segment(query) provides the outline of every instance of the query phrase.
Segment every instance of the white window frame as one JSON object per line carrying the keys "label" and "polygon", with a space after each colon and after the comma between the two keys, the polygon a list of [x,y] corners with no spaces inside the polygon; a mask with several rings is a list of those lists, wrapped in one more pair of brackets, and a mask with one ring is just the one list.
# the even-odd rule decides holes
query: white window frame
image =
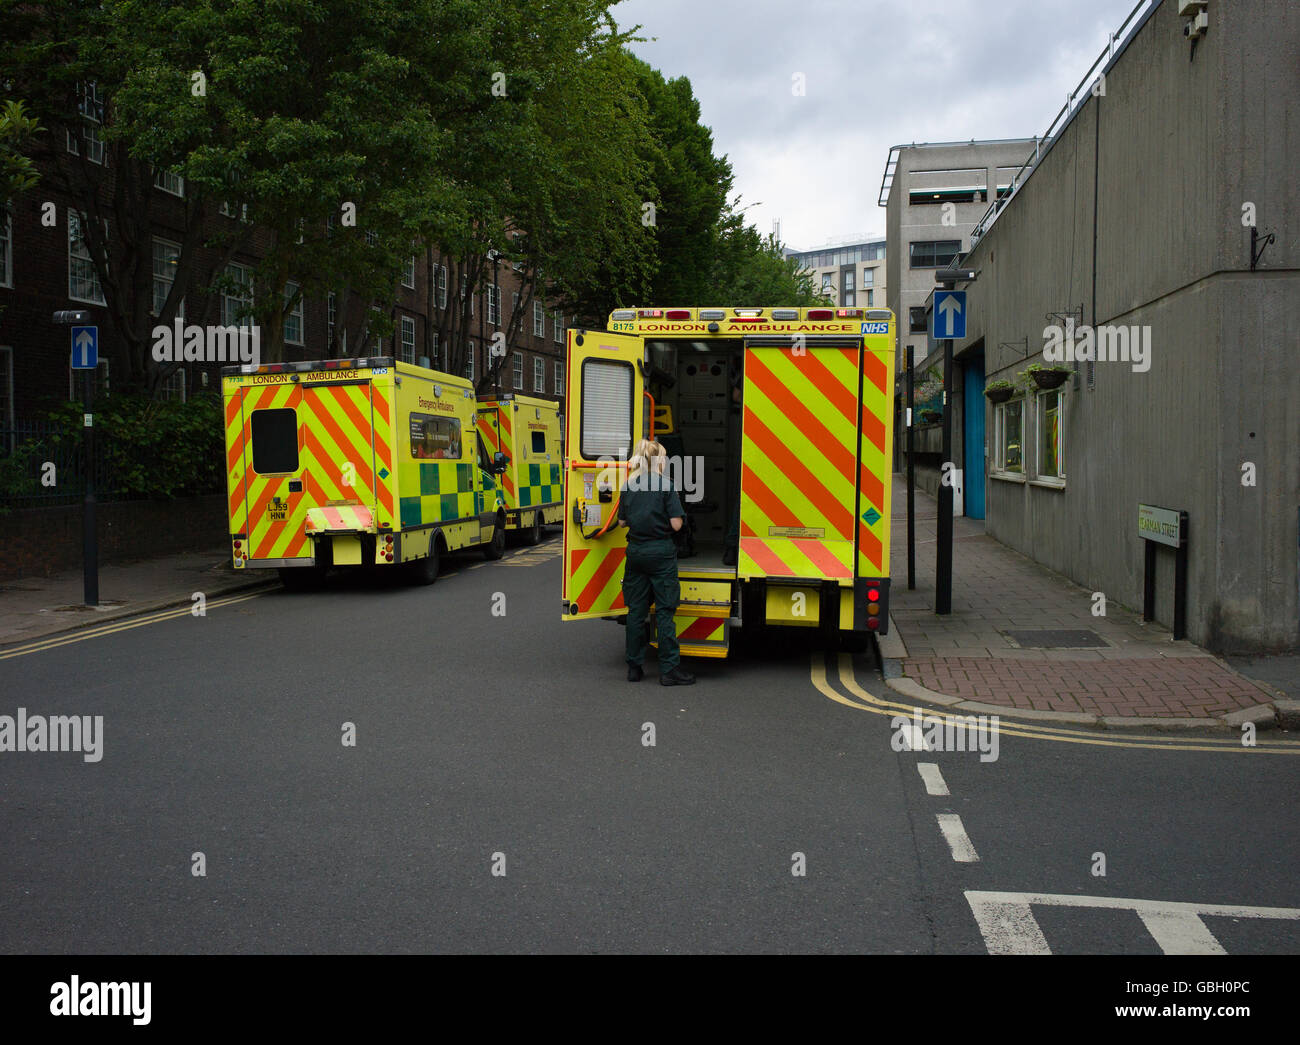
{"label": "white window frame", "polygon": [[435,329],[432,333],[432,355],[430,361],[432,369],[438,370],[442,370],[440,335]]}
{"label": "white window frame", "polygon": [[468,292],[468,284],[466,275],[462,274],[460,284],[460,300],[464,301],[468,296],[470,307],[470,317],[474,316],[474,296]]}
{"label": "white window frame", "polygon": [[[176,261],[178,265],[181,248],[180,244],[155,235],[152,239],[151,255],[152,261],[153,307],[151,315],[156,316],[161,314],[163,306],[175,280],[175,269],[171,274],[172,279],[166,280],[160,279],[158,268],[158,262],[157,251],[159,246],[173,248],[176,255]],[[184,319],[184,297],[178,305],[176,316]],[[160,296],[159,291],[161,283],[165,288]]]}
{"label": "white window frame", "polygon": [[545,393],[545,360],[540,356],[534,356],[533,391],[540,393]]}
{"label": "white window frame", "polygon": [[178,401],[183,403],[187,401],[187,372],[183,366],[178,368],[167,378],[165,383],[160,388],[159,399],[172,399],[170,392],[179,392]]}
{"label": "white window frame", "polygon": [[13,280],[13,243],[12,220],[10,216],[6,215],[3,224],[0,228],[0,287],[12,289],[14,285]]}
{"label": "white window frame", "polygon": [[[304,298],[300,294],[296,307],[286,312],[284,320],[284,339],[286,344],[301,346],[305,344]],[[285,302],[286,306],[295,291],[299,289],[299,285],[292,281],[286,281],[285,290]],[[290,320],[297,320],[298,335],[296,339],[289,337]]]}
{"label": "white window frame", "polygon": [[563,343],[564,339],[564,322],[563,313],[559,311],[553,312],[554,328],[554,334],[553,338],[556,343]]}
{"label": "white window frame", "polygon": [[488,284],[485,293],[486,320],[493,326],[500,326],[500,287],[496,284]]}
{"label": "white window frame", "polygon": [[[1040,390],[1035,397],[1035,480],[1038,484],[1060,487],[1065,486],[1067,474],[1064,470],[1064,413],[1066,394],[1063,388],[1048,390]],[[1045,442],[1046,398],[1053,395],[1057,396],[1057,474],[1044,474],[1039,471],[1042,460],[1042,452]]]}
{"label": "white window frame", "polygon": [[[81,222],[85,217],[73,208],[67,208],[68,232],[68,295],[71,300],[101,305],[106,304],[102,285],[87,242],[80,238]],[[74,292],[74,280],[73,267],[74,261],[89,267],[89,276],[78,277],[83,285],[79,290],[88,286],[93,292],[97,292],[98,296],[82,296]],[[84,257],[73,253],[73,242],[81,242],[85,251]]]}
{"label": "white window frame", "polygon": [[555,360],[553,372],[554,382],[554,392],[558,395],[563,395],[564,362],[560,360]]}
{"label": "white window frame", "polygon": [[416,324],[413,317],[402,315],[399,320],[399,358],[404,362],[412,364],[416,362],[415,346],[416,336]]}
{"label": "white window frame", "polygon": [[[1026,460],[1025,446],[1026,402],[1025,397],[1017,397],[994,406],[994,466],[991,474],[995,477],[1023,482],[1026,478],[1025,464]],[[1013,407],[1020,414],[1020,469],[1009,469],[1006,462],[1007,417]]]}
{"label": "white window frame", "polygon": [[465,378],[471,382],[475,381],[475,354],[473,342],[467,344],[466,363],[464,373]]}
{"label": "white window frame", "polygon": [[533,332],[536,337],[545,338],[545,310],[540,301],[534,300],[533,309]]}
{"label": "white window frame", "polygon": [[435,276],[435,294],[437,307],[443,310],[447,309],[448,297],[448,271],[446,265],[438,264]]}
{"label": "white window frame", "polygon": [[239,318],[232,314],[246,306],[251,310],[254,305],[253,274],[252,266],[236,262],[230,262],[223,273],[226,276],[237,276],[240,287],[247,290],[247,294],[232,294],[226,285],[221,288],[221,326],[231,326],[252,327],[253,319],[252,314]]}
{"label": "white window frame", "polygon": [[172,171],[162,168],[156,168],[154,184],[159,190],[184,199],[184,177]]}
{"label": "white window frame", "polygon": [[521,392],[524,388],[524,376],[523,357],[521,353],[515,352],[513,355],[512,366],[513,389]]}
{"label": "white window frame", "polygon": [[412,254],[403,273],[402,285],[410,289],[415,289],[416,283],[416,255]]}
{"label": "white window frame", "polygon": [[513,318],[513,316],[517,314],[519,310],[520,294],[517,292],[512,292],[512,309],[508,321]]}

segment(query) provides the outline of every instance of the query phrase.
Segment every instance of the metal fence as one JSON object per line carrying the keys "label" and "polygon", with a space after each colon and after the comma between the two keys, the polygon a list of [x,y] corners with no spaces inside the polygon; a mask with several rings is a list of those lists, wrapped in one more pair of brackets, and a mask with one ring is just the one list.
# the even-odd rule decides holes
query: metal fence
{"label": "metal fence", "polygon": [[[17,508],[58,506],[79,503],[84,496],[87,471],[81,431],[47,421],[19,421],[0,429],[0,511]],[[101,438],[96,440],[93,468],[94,487],[97,500],[115,500],[136,499],[133,495],[123,495],[115,487],[113,472],[106,442]]]}

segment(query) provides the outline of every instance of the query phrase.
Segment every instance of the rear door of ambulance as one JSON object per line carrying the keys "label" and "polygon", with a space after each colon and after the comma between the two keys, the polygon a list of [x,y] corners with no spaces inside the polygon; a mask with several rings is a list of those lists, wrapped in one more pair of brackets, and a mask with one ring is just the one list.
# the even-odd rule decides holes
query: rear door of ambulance
{"label": "rear door of ambulance", "polygon": [[352,529],[369,517],[370,526],[393,524],[391,440],[391,395],[373,379],[389,373],[384,367],[377,370],[326,371],[257,375],[251,377],[276,384],[243,384],[238,398],[243,420],[241,475],[231,477],[232,514],[237,494],[242,493],[244,526],[251,558],[261,565],[290,566],[311,563],[314,551],[306,529],[307,509],[346,506],[361,508],[363,514],[340,518],[339,529]]}
{"label": "rear door of ambulance", "polygon": [[570,620],[615,615],[625,612],[621,584],[626,548],[625,532],[617,524],[617,499],[626,475],[626,461],[648,429],[650,415],[643,398],[644,339],[634,335],[570,329],[568,339],[564,476],[563,619]]}
{"label": "rear door of ambulance", "polygon": [[860,337],[808,335],[801,344],[782,336],[751,336],[745,341],[741,467],[741,519],[738,577],[815,581],[832,580],[849,587],[855,575],[855,513],[859,476],[858,457]]}
{"label": "rear door of ambulance", "polygon": [[518,481],[515,452],[513,443],[512,402],[508,400],[482,403],[478,405],[476,413],[476,427],[484,442],[489,459],[497,452],[504,454],[508,463],[505,471],[498,476],[503,492],[503,500],[508,511],[514,511],[518,506]]}

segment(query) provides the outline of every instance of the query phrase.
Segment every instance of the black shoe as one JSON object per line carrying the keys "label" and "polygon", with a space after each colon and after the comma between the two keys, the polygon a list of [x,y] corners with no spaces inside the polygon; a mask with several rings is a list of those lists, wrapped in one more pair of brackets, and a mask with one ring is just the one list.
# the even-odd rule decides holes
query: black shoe
{"label": "black shoe", "polygon": [[641,680],[644,674],[642,666],[637,664],[628,664],[627,678],[629,682],[637,682]]}
{"label": "black shoe", "polygon": [[691,685],[695,683],[695,676],[687,672],[679,666],[674,668],[670,671],[661,675],[660,680],[660,684],[665,686],[684,685]]}

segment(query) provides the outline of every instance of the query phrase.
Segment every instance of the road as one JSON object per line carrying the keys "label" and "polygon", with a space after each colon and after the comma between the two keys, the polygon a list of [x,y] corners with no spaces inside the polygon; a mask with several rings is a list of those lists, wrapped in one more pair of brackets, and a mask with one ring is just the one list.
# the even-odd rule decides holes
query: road
{"label": "road", "polygon": [[1252,751],[1210,735],[1175,744],[1103,734],[1001,735],[995,762],[971,752],[897,750],[888,691],[868,659],[827,657],[793,639],[729,660],[696,662],[696,687],[662,688],[653,669],[636,686],[625,682],[621,628],[608,622],[559,622],[559,536],[493,564],[472,555],[450,558],[434,587],[338,576],[319,593],[268,592],[212,602],[202,618],[184,613],[26,652],[0,650],[1,713],[103,715],[103,759],[91,763],[75,752],[0,753],[0,950],[11,953],[727,952],[983,953],[992,950],[1143,954],[1178,949],[1254,954],[1300,951],[1300,825],[1292,813],[1300,777],[1300,745],[1264,733]]}

